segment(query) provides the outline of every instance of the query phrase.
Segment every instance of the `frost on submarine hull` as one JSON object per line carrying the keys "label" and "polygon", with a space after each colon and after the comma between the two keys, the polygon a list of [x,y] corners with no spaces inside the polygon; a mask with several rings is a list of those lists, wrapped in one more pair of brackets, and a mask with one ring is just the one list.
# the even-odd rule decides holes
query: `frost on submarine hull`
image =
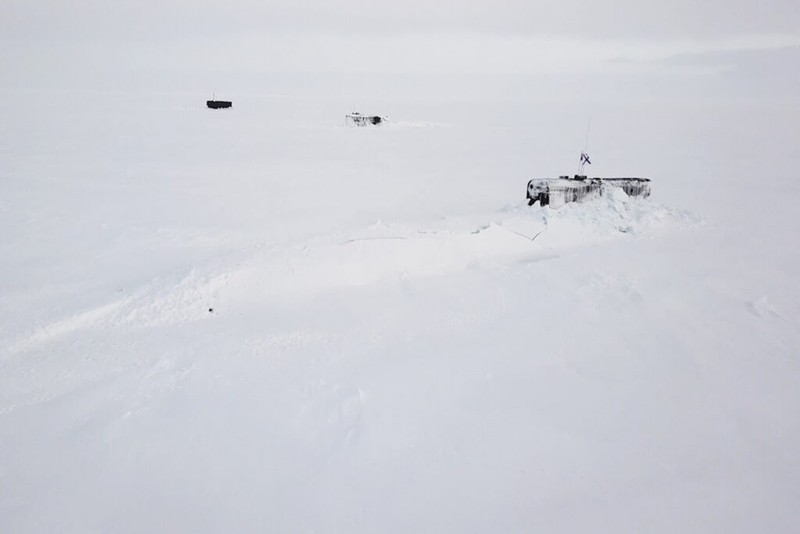
{"label": "frost on submarine hull", "polygon": [[587,177],[583,172],[584,165],[591,164],[589,156],[586,152],[581,152],[579,172],[573,176],[562,176],[554,178],[531,179],[527,185],[527,194],[528,204],[532,205],[538,201],[541,206],[552,204],[556,205],[593,199],[602,195],[610,187],[622,189],[630,197],[648,198],[650,194],[650,179],[634,177],[616,178]]}
{"label": "frost on submarine hull", "polygon": [[572,177],[564,176],[557,178],[551,178],[533,179],[528,182],[527,193],[528,204],[532,205],[538,201],[542,207],[550,204],[559,205],[566,203],[589,200],[602,196],[605,188],[614,187],[622,189],[628,196],[647,198],[650,194],[650,178],[604,178],[596,177],[590,178],[580,175],[576,175]]}

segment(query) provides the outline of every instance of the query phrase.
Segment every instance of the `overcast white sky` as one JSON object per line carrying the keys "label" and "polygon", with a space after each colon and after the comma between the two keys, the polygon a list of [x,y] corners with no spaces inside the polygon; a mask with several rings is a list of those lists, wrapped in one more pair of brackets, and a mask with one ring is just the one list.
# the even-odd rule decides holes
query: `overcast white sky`
{"label": "overcast white sky", "polygon": [[747,35],[796,34],[800,28],[800,9],[796,0],[672,0],[668,2],[644,2],[640,0],[506,0],[501,2],[460,0],[306,0],[302,2],[287,0],[267,1],[245,0],[166,0],[162,1],[130,0],[4,0],[2,33],[33,39],[126,38],[130,39],[179,38],[201,35],[221,35],[245,31],[328,30],[349,33],[441,32],[445,31],[532,35],[582,35],[588,37],[655,39],[725,37]]}
{"label": "overcast white sky", "polygon": [[[637,0],[560,0],[487,2],[444,0],[371,1],[361,0],[256,1],[252,0],[158,0],[4,0],[0,20],[2,80],[6,85],[21,85],[20,80],[71,79],[134,71],[161,76],[175,71],[305,73],[372,72],[394,73],[547,74],[643,69],[654,63],[676,70],[695,64],[705,72],[721,71],[731,66],[731,53],[797,50],[800,45],[800,3],[796,0],[677,0],[656,3]],[[725,57],[724,61],[708,61],[708,57]]]}

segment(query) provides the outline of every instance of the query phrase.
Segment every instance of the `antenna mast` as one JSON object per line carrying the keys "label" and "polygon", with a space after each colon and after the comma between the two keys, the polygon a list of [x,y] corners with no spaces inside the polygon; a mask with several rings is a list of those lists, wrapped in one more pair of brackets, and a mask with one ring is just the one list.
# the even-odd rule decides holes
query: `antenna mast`
{"label": "antenna mast", "polygon": [[586,137],[585,142],[584,148],[580,155],[578,175],[583,175],[584,164],[591,164],[588,153],[588,146],[589,138],[591,123],[591,113],[590,113],[587,125]]}

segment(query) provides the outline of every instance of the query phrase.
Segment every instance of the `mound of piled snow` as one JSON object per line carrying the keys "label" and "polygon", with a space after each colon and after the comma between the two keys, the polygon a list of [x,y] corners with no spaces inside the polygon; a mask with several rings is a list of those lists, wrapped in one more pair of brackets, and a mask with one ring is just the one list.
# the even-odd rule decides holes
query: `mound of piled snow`
{"label": "mound of piled snow", "polygon": [[630,198],[616,188],[612,193],[590,202],[569,204],[560,208],[517,206],[495,213],[452,218],[417,225],[377,222],[360,231],[318,237],[305,241],[259,249],[246,261],[223,275],[228,278],[218,297],[250,298],[254,294],[268,296],[285,296],[314,295],[322,291],[349,286],[369,285],[385,280],[441,275],[465,270],[547,258],[567,249],[604,241],[655,235],[670,228],[694,223],[698,220],[688,213],[658,205],[647,199]]}
{"label": "mound of piled snow", "polygon": [[555,248],[562,248],[581,245],[629,236],[652,236],[671,227],[701,222],[699,218],[687,211],[663,206],[650,199],[630,198],[622,189],[611,186],[605,188],[602,196],[589,202],[569,203],[557,208],[533,206],[532,211],[540,210],[547,231],[540,236],[540,245]]}

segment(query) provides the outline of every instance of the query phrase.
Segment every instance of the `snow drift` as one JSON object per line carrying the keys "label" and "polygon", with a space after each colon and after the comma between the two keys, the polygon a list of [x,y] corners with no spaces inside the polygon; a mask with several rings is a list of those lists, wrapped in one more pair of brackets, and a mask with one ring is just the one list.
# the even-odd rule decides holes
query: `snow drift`
{"label": "snow drift", "polygon": [[501,101],[384,102],[379,109],[449,127],[343,128],[340,119],[349,102],[232,95],[237,105],[224,113],[208,113],[196,95],[99,94],[79,110],[55,94],[27,94],[2,102],[0,133],[0,529],[4,532],[359,532],[794,531],[800,476],[799,388],[800,257],[796,249],[798,181],[785,172],[796,117],[781,110],[681,106],[664,110],[626,104],[595,115],[598,146],[615,168],[650,169],[657,187],[650,199],[629,198],[622,192],[560,207],[527,207],[520,191],[530,173],[563,166],[555,154],[572,154],[567,132],[582,130],[583,116],[565,122],[573,107]]}

